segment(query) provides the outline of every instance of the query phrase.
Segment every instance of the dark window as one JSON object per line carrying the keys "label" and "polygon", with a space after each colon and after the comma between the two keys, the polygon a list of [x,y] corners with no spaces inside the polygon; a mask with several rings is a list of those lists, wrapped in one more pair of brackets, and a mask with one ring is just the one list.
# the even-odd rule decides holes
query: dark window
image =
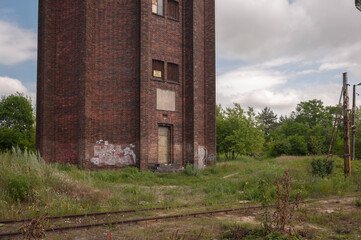
{"label": "dark window", "polygon": [[157,60],[153,60],[152,63],[152,76],[156,78],[164,79],[164,62],[162,61]]}
{"label": "dark window", "polygon": [[179,3],[177,1],[173,0],[168,0],[168,17],[176,20],[179,20]]}
{"label": "dark window", "polygon": [[164,7],[163,0],[152,0],[152,12],[156,14],[161,15],[163,16],[164,14]]}
{"label": "dark window", "polygon": [[179,65],[172,63],[168,63],[167,66],[167,77],[168,81],[177,82],[179,82]]}

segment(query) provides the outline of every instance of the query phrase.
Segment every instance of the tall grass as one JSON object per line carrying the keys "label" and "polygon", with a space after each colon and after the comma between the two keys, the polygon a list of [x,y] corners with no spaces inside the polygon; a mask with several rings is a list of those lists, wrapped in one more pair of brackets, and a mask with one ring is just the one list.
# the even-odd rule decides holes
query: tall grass
{"label": "tall grass", "polygon": [[137,208],[163,205],[192,204],[219,205],[236,204],[243,200],[258,202],[262,200],[262,194],[258,188],[261,181],[266,183],[267,194],[271,200],[275,198],[274,180],[286,170],[290,171],[292,189],[291,198],[301,193],[303,198],[350,194],[361,190],[361,161],[352,162],[353,178],[345,180],[343,173],[343,161],[340,157],[335,159],[335,168],[333,173],[323,179],[312,174],[311,162],[313,157],[290,157],[284,156],[279,158],[259,159],[248,157],[243,157],[235,161],[220,162],[203,170],[189,168],[183,173],[169,174],[157,174],[150,171],[141,171],[136,168],[128,168],[121,170],[91,171],[82,170],[73,165],[47,164],[35,153],[14,149],[10,152],[0,153],[0,218],[14,218],[16,212],[20,209],[23,217],[30,217],[35,215],[35,201],[40,199],[40,208],[52,215],[97,211],[116,210],[128,208]]}
{"label": "tall grass", "polygon": [[[97,208],[98,204],[94,204],[100,197],[100,192],[94,190],[86,185],[73,180],[65,174],[57,169],[55,165],[45,163],[38,154],[28,151],[22,151],[18,148],[13,148],[12,151],[5,152],[0,154],[0,203],[1,213],[0,218],[4,218],[15,217],[15,212],[18,211],[24,216],[33,216],[37,207],[42,207],[42,209],[47,211],[51,214],[56,214],[67,213],[91,207]],[[33,205],[36,201],[40,202],[40,206]]]}

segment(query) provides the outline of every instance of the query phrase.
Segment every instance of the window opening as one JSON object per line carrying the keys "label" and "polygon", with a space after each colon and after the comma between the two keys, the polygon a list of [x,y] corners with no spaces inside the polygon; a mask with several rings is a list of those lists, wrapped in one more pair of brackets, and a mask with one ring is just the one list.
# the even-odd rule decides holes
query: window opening
{"label": "window opening", "polygon": [[178,84],[179,80],[179,65],[177,64],[172,63],[168,63],[167,66],[167,79],[168,81],[177,82]]}
{"label": "window opening", "polygon": [[179,3],[177,1],[173,0],[168,0],[168,17],[176,20],[179,20]]}
{"label": "window opening", "polygon": [[163,0],[152,0],[152,12],[156,14],[161,15],[163,16],[164,14],[163,5],[164,7]]}
{"label": "window opening", "polygon": [[164,79],[164,62],[162,61],[157,60],[153,60],[152,63],[152,76],[156,78]]}

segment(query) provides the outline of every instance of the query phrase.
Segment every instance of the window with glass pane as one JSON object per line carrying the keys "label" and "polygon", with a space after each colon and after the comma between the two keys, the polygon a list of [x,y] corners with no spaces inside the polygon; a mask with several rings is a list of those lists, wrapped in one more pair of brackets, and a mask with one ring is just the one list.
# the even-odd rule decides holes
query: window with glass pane
{"label": "window with glass pane", "polygon": [[179,3],[177,1],[173,0],[168,0],[168,14],[169,18],[176,19],[174,20],[179,20]]}
{"label": "window with glass pane", "polygon": [[152,12],[156,14],[164,16],[163,15],[163,11],[164,13],[163,9],[164,3],[163,5],[163,0],[152,0]]}

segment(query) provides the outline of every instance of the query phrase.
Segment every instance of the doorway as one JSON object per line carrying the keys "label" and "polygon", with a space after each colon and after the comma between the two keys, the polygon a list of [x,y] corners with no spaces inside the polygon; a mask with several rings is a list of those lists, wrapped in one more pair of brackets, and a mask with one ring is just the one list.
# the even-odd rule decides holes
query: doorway
{"label": "doorway", "polygon": [[171,163],[171,132],[170,127],[164,126],[158,126],[158,164],[166,164]]}

